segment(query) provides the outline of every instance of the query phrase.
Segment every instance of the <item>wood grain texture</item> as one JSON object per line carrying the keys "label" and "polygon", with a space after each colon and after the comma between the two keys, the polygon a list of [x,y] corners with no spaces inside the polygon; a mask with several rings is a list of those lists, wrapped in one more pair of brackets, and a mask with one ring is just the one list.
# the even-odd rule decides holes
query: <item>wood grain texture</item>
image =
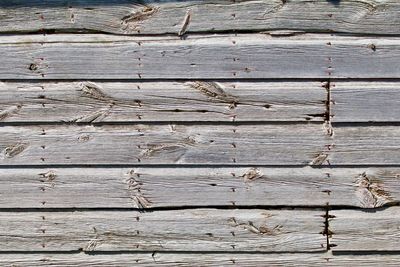
{"label": "wood grain texture", "polygon": [[26,165],[61,164],[197,164],[244,164],[303,165],[307,164],[314,165],[321,164],[321,156],[323,159],[329,140],[324,125],[311,124],[305,125],[294,124],[290,125],[220,125],[137,124],[127,125],[79,126],[75,125],[9,126],[0,127],[0,164],[18,166]]}
{"label": "wood grain texture", "polygon": [[141,168],[79,168],[13,169],[1,169],[0,176],[0,208],[71,208],[75,207],[86,208],[140,208],[214,206],[250,206],[254,205],[307,206],[318,206],[325,207],[327,202],[335,201],[344,204],[359,204],[353,200],[353,187],[345,184],[350,181],[344,179],[342,187],[338,186],[340,193],[332,190],[331,181],[337,178],[327,179],[328,171],[321,169],[301,168],[156,168],[139,167]]}
{"label": "wood grain texture", "polygon": [[129,267],[133,265],[138,266],[211,266],[215,267],[224,266],[243,266],[247,267],[260,266],[273,266],[282,267],[291,266],[295,267],[299,266],[304,267],[320,265],[323,266],[358,266],[363,267],[368,266],[390,266],[397,267],[400,263],[400,256],[396,254],[386,255],[332,255],[329,253],[277,253],[259,254],[221,253],[215,254],[193,253],[178,254],[158,252],[154,254],[150,253],[120,254],[106,255],[66,254],[1,254],[0,263],[3,266],[36,267],[41,266],[91,266],[114,267],[114,266]]}
{"label": "wood grain texture", "polygon": [[333,102],[331,106],[332,121],[337,122],[399,122],[399,111],[398,107],[400,103],[400,83],[396,82],[361,82],[349,81],[347,82],[337,82],[331,83],[331,99]]}
{"label": "wood grain texture", "polygon": [[328,162],[333,165],[366,165],[370,164],[389,165],[396,165],[400,164],[400,128],[396,126],[347,126],[343,127],[334,127],[334,133],[332,145],[325,162]]}
{"label": "wood grain texture", "polygon": [[352,1],[348,0],[336,1],[315,1],[299,0],[284,2],[279,0],[245,1],[229,1],[225,0],[211,1],[156,1],[152,0],[140,1],[116,0],[81,1],[75,0],[66,2],[61,0],[41,1],[11,0],[0,4],[0,28],[2,32],[26,32],[39,31],[43,29],[62,31],[83,31],[87,30],[123,34],[156,34],[171,33],[178,34],[182,29],[187,11],[192,12],[185,32],[206,32],[235,31],[292,30],[318,32],[333,32],[387,34],[399,34],[400,30],[397,26],[400,22],[398,15],[400,8],[399,2],[395,0],[381,1]]}
{"label": "wood grain texture", "polygon": [[266,168],[262,167],[234,168],[156,168],[140,167],[136,168],[56,168],[22,169],[0,169],[0,208],[136,208],[140,209],[170,207],[241,206],[319,206],[323,208],[327,206],[349,206],[367,208],[374,208],[398,203],[400,199],[400,187],[398,183],[400,168],[354,168],[314,169],[310,167],[298,168]]}
{"label": "wood grain texture", "polygon": [[338,251],[344,250],[349,251],[399,251],[399,245],[400,237],[399,233],[400,221],[399,215],[400,211],[399,207],[390,207],[383,210],[369,212],[360,210],[341,210],[331,211],[330,213],[336,217],[329,222],[330,230],[333,232],[330,243],[338,246],[332,248],[333,250]]}
{"label": "wood grain texture", "polygon": [[182,39],[174,36],[152,37],[135,37],[92,34],[86,35],[73,34],[45,35],[1,36],[0,41],[0,49],[3,64],[0,65],[0,79],[213,79],[274,78],[317,78],[321,79],[338,78],[400,78],[400,38],[349,37],[325,35],[308,35],[276,38],[265,34],[207,35],[195,35]]}
{"label": "wood grain texture", "polygon": [[0,149],[1,153],[0,164],[4,165],[85,164],[213,164],[306,165],[399,165],[399,147],[400,131],[397,126],[348,126],[334,127],[334,137],[328,136],[326,125],[309,124],[305,125],[297,124],[286,125],[264,124],[201,125],[169,124],[138,124],[134,125],[113,125],[93,126],[61,125],[5,126],[0,128]]}
{"label": "wood grain texture", "polygon": [[324,228],[323,211],[287,210],[229,210],[198,209],[192,210],[157,211],[148,213],[143,213],[132,211],[96,211],[74,212],[0,212],[0,251],[69,251],[73,250],[98,251],[239,251],[323,251],[326,244],[326,239],[321,233]]}
{"label": "wood grain texture", "polygon": [[5,122],[120,122],[167,121],[323,121],[325,116],[327,95],[323,82],[205,82],[200,81],[182,82],[97,82],[83,81],[81,82],[53,82],[19,83],[5,82],[0,84],[0,121]]}
{"label": "wood grain texture", "polygon": [[400,168],[366,168],[336,168],[324,170],[328,178],[328,181],[324,188],[329,188],[329,205],[335,206],[338,205],[366,208],[377,208],[386,205],[393,205],[399,203],[400,199],[400,186],[398,182],[400,177]]}

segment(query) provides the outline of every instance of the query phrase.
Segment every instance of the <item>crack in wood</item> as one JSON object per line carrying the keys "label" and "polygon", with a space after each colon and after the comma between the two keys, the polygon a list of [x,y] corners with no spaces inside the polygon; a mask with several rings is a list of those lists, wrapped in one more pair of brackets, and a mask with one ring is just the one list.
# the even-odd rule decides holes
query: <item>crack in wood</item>
{"label": "crack in wood", "polygon": [[191,19],[192,13],[191,9],[188,9],[186,13],[182,23],[181,28],[178,33],[178,36],[183,36],[186,32],[189,25]]}

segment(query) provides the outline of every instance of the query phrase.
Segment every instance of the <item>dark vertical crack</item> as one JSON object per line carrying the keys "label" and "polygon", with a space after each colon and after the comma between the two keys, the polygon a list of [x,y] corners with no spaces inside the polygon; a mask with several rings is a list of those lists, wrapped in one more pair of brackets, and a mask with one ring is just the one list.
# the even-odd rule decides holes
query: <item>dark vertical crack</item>
{"label": "dark vertical crack", "polygon": [[331,106],[332,102],[331,95],[331,87],[333,87],[330,77],[323,83],[323,86],[326,90],[327,95],[326,100],[325,107],[326,105],[325,116],[324,121],[327,132],[328,135],[332,137],[334,133],[333,128],[331,124],[331,120],[332,116],[331,111]]}
{"label": "dark vertical crack", "polygon": [[335,247],[337,245],[329,243],[331,238],[332,238],[333,233],[330,229],[330,227],[329,223],[331,219],[335,218],[335,216],[330,214],[329,215],[330,207],[328,202],[327,204],[325,212],[326,213],[322,216],[325,220],[324,221],[324,229],[322,233],[321,234],[326,237],[326,247],[328,251],[329,249],[330,251],[331,247]]}

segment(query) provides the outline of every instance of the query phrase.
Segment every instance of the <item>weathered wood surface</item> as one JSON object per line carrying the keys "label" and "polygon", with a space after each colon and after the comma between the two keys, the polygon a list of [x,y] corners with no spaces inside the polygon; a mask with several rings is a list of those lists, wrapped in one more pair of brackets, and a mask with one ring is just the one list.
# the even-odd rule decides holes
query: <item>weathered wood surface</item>
{"label": "weathered wood surface", "polygon": [[315,165],[321,164],[326,157],[327,145],[331,141],[326,134],[326,128],[323,124],[263,125],[220,125],[137,124],[133,125],[111,125],[95,126],[91,125],[83,126],[72,125],[10,126],[0,127],[0,164],[19,166],[25,165],[64,164],[215,164],[232,164]]}
{"label": "weathered wood surface", "polygon": [[182,82],[97,82],[84,81],[76,82],[0,83],[0,121],[12,122],[112,122],[163,121],[323,121],[326,110],[327,93],[323,82],[204,82],[200,81]]}
{"label": "weathered wood surface", "polygon": [[0,79],[232,79],[257,78],[400,78],[400,38],[379,38],[351,37],[307,34],[299,36],[277,38],[263,34],[199,35],[189,36],[184,40],[174,36],[152,37],[136,37],[93,34],[86,35],[72,34],[46,35],[3,36],[0,40],[0,52],[2,56],[2,63],[0,67]]}
{"label": "weathered wood surface", "polygon": [[180,33],[187,20],[186,32],[253,31],[284,29],[314,32],[336,32],[376,34],[400,34],[398,26],[400,22],[398,14],[400,10],[400,5],[397,0],[379,1],[352,1],[348,0],[340,1],[313,1],[299,0],[283,2],[279,0],[245,1],[230,1],[226,0],[210,1],[156,1],[152,0],[140,1],[117,0],[83,1],[76,0],[67,2],[59,0],[47,1],[34,0],[29,2],[25,0],[3,1],[0,6],[0,28],[2,32],[29,32],[42,30],[73,31],[87,30],[123,34],[147,34]]}
{"label": "weathered wood surface", "polygon": [[[1,169],[0,176],[0,208],[70,208],[74,207],[87,208],[128,208],[132,207],[137,208],[216,206],[249,206],[254,205],[319,206],[323,207],[334,198],[336,202],[345,204],[354,198],[354,186],[342,185],[337,185],[338,192],[332,190],[331,181],[337,178],[326,178],[329,174],[325,169],[299,168],[148,168],[89,168]],[[347,200],[341,202],[342,197]],[[351,183],[350,179],[344,182]]]}
{"label": "weathered wood surface", "polygon": [[365,165],[372,164],[392,165],[390,164],[399,165],[400,163],[400,128],[397,126],[346,126],[342,127],[334,127],[333,143],[330,147],[326,161],[333,165],[356,165],[360,164]]}
{"label": "weathered wood surface", "polygon": [[399,251],[400,249],[398,245],[400,241],[400,236],[399,232],[400,224],[400,207],[391,207],[386,209],[376,211],[348,210],[339,210],[331,211],[330,214],[335,216],[329,223],[330,230],[333,232],[330,243],[337,245],[331,249],[338,251],[342,250],[349,251]]}
{"label": "weathered wood surface", "polygon": [[390,165],[400,165],[400,129],[396,126],[364,126],[334,127],[333,137],[328,135],[327,126],[314,124],[270,125],[245,124],[221,125],[147,124],[130,125],[76,126],[77,125],[6,126],[0,128],[1,138],[0,143],[0,165],[89,164],[243,164],[282,165],[363,165],[371,164]]}
{"label": "weathered wood surface", "polygon": [[400,183],[399,185],[400,172],[400,168],[389,168],[347,168],[321,169],[329,177],[324,187],[329,189],[329,205],[336,206],[349,206],[365,208],[374,208],[381,207],[385,205],[391,205],[399,203],[400,199]]}
{"label": "weathered wood surface", "polygon": [[324,211],[320,210],[309,211],[305,210],[233,210],[198,209],[194,210],[180,210],[158,211],[143,213],[132,211],[96,211],[74,212],[0,212],[0,251],[74,251],[78,250],[89,251],[239,251],[325,251],[326,239],[321,233],[324,229]]}
{"label": "weathered wood surface", "polygon": [[310,167],[298,168],[266,168],[262,167],[234,168],[157,168],[140,167],[136,168],[53,168],[31,169],[0,169],[0,208],[137,208],[141,209],[166,207],[243,206],[319,206],[323,208],[327,206],[349,206],[367,208],[374,208],[398,203],[400,199],[400,186],[398,182],[400,175],[400,168],[354,168],[314,169]]}
{"label": "weathered wood surface", "polygon": [[192,253],[179,254],[167,253],[139,253],[131,254],[97,255],[88,255],[82,254],[26,254],[1,254],[0,263],[3,266],[34,267],[41,266],[74,266],[83,267],[92,266],[113,267],[118,266],[122,267],[141,266],[191,266],[211,266],[215,267],[226,266],[243,266],[247,267],[262,266],[302,266],[306,267],[318,264],[324,264],[328,261],[323,258],[328,256],[324,253],[274,254],[258,254],[220,253],[216,254]]}
{"label": "weathered wood surface", "polygon": [[349,81],[347,82],[337,82],[331,83],[331,101],[332,99],[331,109],[332,121],[337,122],[397,122],[400,120],[399,115],[400,93],[400,82],[361,82]]}
{"label": "weathered wood surface", "polygon": [[215,267],[226,266],[243,266],[247,267],[262,266],[273,266],[282,267],[291,266],[295,267],[299,266],[303,267],[316,266],[358,266],[362,267],[369,266],[373,267],[378,266],[391,266],[396,267],[400,265],[400,255],[395,254],[385,255],[376,254],[372,255],[333,255],[329,253],[271,253],[261,254],[253,253],[249,254],[231,253],[206,254],[204,253],[166,253],[159,252],[155,253],[144,253],[103,255],[99,254],[93,255],[89,255],[81,253],[77,254],[57,254],[53,253],[49,254],[44,253],[40,254],[2,254],[0,261],[1,266],[35,267],[42,266],[76,266],[80,267],[93,266],[112,267],[119,266],[123,267],[140,266],[186,266],[190,267],[195,266],[211,266]]}

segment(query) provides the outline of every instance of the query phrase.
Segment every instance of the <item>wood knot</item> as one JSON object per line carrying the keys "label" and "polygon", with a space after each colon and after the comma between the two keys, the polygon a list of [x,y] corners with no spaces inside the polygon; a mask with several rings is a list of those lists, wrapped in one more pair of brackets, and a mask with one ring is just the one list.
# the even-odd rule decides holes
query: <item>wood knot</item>
{"label": "wood knot", "polygon": [[159,11],[159,7],[149,6],[141,6],[140,8],[136,10],[132,13],[128,15],[123,17],[121,20],[121,25],[123,25],[123,30],[127,31],[132,30],[140,32],[139,31],[140,23],[143,21],[147,20],[153,16]]}
{"label": "wood knot", "polygon": [[371,45],[370,43],[367,47],[371,49],[371,50],[375,52],[377,49],[376,45],[371,43]]}
{"label": "wood knot", "polygon": [[33,71],[33,72],[38,70],[38,65],[34,63],[31,63],[28,68],[29,70]]}
{"label": "wood knot", "polygon": [[94,83],[90,82],[83,82],[79,84],[80,90],[81,91],[83,96],[91,98],[98,100],[110,100],[110,97],[103,93],[101,87]]}
{"label": "wood knot", "polygon": [[275,225],[274,227],[270,227],[265,224],[259,225],[261,226],[256,226],[252,221],[248,221],[244,223],[239,223],[235,218],[232,218],[228,219],[228,224],[233,227],[238,227],[246,230],[252,233],[260,235],[276,235],[281,233],[283,226],[281,225]]}
{"label": "wood knot", "polygon": [[16,104],[18,105],[14,106],[8,108],[1,111],[0,112],[0,121],[4,120],[9,117],[13,116],[13,115],[18,113],[22,107],[22,104]]}
{"label": "wood knot", "polygon": [[57,176],[54,171],[49,171],[45,173],[40,173],[39,176],[46,179],[46,180],[50,182],[55,180]]}
{"label": "wood knot", "polygon": [[253,181],[255,180],[263,177],[263,173],[257,168],[251,168],[241,176],[244,180],[246,182]]}
{"label": "wood knot", "polygon": [[223,88],[217,83],[215,82],[210,82],[196,81],[194,82],[189,82],[185,84],[188,85],[188,86],[196,90],[197,90],[204,95],[209,99],[212,101],[226,103],[228,104],[230,108],[232,108],[236,107],[239,102],[239,101],[236,97],[225,92]]}
{"label": "wood knot", "polygon": [[394,199],[390,195],[390,193],[385,190],[383,186],[383,182],[379,180],[375,177],[368,175],[364,172],[356,177],[354,184],[356,187],[355,193],[360,202],[361,206],[364,208],[371,208],[380,207],[388,203]]}
{"label": "wood knot", "polygon": [[79,142],[86,142],[90,140],[90,135],[86,134],[79,136],[78,139]]}
{"label": "wood knot", "polygon": [[327,161],[329,155],[325,153],[321,152],[322,153],[317,154],[314,158],[309,164],[310,165],[317,165],[315,166],[321,165],[326,161]]}
{"label": "wood knot", "polygon": [[28,147],[28,145],[23,143],[19,143],[21,144],[16,144],[5,148],[3,152],[4,156],[7,158],[12,158],[21,153]]}

